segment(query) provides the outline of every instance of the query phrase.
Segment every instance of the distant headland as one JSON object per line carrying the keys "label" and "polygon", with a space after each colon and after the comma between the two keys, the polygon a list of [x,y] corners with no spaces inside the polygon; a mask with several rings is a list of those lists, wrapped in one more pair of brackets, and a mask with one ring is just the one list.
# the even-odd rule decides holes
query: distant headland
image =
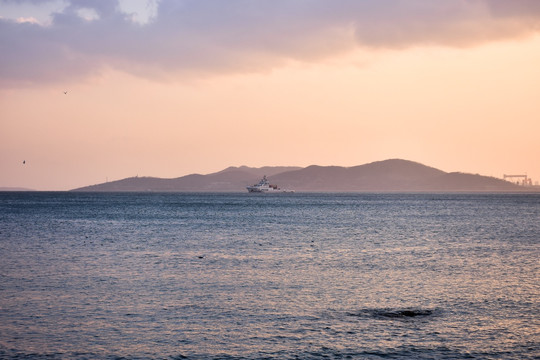
{"label": "distant headland", "polygon": [[35,191],[37,190],[27,188],[19,187],[0,187],[0,192],[24,192]]}
{"label": "distant headland", "polygon": [[237,167],[230,167],[218,172],[205,175],[195,174],[169,179],[150,177],[134,177],[78,188],[70,191],[89,192],[246,192],[246,186],[257,182],[264,174],[274,183],[284,188],[293,189],[297,192],[535,192],[540,191],[540,186],[524,186],[494,177],[458,172],[447,172],[415,162],[401,159],[390,159],[352,167],[329,166],[287,167],[269,167],[253,168],[245,166]]}

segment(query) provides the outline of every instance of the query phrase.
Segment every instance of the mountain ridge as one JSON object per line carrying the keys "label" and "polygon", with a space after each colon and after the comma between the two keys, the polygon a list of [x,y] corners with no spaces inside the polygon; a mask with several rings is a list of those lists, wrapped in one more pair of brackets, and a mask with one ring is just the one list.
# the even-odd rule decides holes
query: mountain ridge
{"label": "mountain ridge", "polygon": [[235,192],[246,191],[246,186],[255,183],[264,175],[280,187],[302,192],[432,192],[436,191],[449,192],[464,192],[539,191],[539,189],[520,186],[497,178],[480,175],[457,172],[447,172],[409,160],[397,159],[389,159],[351,167],[311,165],[304,168],[291,166],[287,167],[282,166],[254,168],[245,166],[231,167],[208,175],[195,174],[169,179],[150,177],[132,177],[120,180],[77,188],[70,191],[123,192],[153,191],[158,192]]}

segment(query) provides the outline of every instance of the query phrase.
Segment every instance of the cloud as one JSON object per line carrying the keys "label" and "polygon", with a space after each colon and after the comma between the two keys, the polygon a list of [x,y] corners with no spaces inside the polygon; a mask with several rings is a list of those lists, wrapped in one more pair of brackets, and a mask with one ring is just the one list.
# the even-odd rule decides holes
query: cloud
{"label": "cloud", "polygon": [[[260,71],[276,66],[287,60],[311,62],[360,47],[401,49],[413,46],[472,46],[486,42],[523,36],[540,31],[540,0],[342,0],[337,2],[325,0],[160,0],[150,22],[143,24],[133,21],[133,16],[122,10],[118,0],[70,0],[62,11],[52,14],[52,22],[49,26],[0,18],[0,82],[4,84],[35,83],[57,81],[86,76],[109,67],[148,77],[177,72],[191,72],[202,73]],[[36,3],[36,0],[1,0],[6,3]]]}
{"label": "cloud", "polygon": [[17,5],[30,4],[39,5],[41,4],[54,2],[56,0],[0,0],[0,4],[6,5],[7,4],[13,4]]}
{"label": "cloud", "polygon": [[26,17],[20,17],[16,19],[17,24],[18,23],[30,23],[39,24],[39,22],[36,18],[32,17],[24,18]]}

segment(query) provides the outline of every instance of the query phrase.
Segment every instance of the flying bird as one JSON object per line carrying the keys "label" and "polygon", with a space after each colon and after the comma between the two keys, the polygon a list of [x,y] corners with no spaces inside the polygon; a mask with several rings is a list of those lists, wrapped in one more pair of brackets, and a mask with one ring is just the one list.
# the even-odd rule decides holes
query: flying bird
{"label": "flying bird", "polygon": [[24,159],[23,162],[24,165],[26,163]]}
{"label": "flying bird", "polygon": [[67,94],[67,91],[64,91],[64,94]]}

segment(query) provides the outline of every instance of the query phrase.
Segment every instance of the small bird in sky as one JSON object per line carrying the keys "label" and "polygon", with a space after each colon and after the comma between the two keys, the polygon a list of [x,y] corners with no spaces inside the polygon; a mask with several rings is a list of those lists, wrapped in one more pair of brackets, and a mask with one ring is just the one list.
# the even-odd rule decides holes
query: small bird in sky
{"label": "small bird in sky", "polygon": [[25,162],[27,161],[23,160],[23,164],[27,163]]}
{"label": "small bird in sky", "polygon": [[67,91],[64,91],[64,94],[67,94]]}

